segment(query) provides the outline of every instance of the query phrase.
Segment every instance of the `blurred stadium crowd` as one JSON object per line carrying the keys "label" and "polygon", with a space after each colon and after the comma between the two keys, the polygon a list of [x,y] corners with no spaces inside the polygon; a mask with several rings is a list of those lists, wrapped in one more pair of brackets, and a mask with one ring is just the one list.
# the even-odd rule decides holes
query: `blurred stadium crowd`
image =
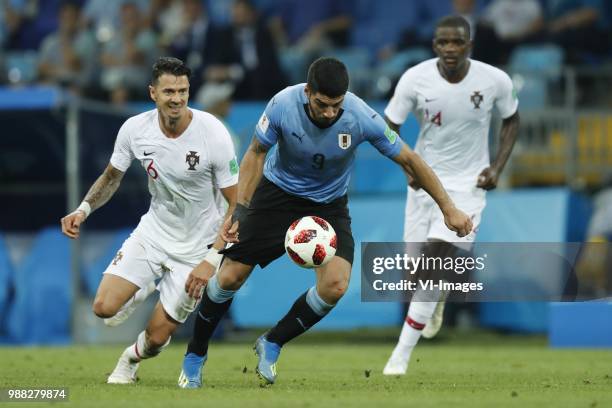
{"label": "blurred stadium crowd", "polygon": [[193,70],[192,95],[205,104],[206,98],[219,92],[230,94],[236,100],[265,100],[288,84],[303,81],[308,63],[320,55],[334,55],[343,60],[351,71],[353,82],[352,89],[368,98],[385,98],[392,89],[393,82],[405,68],[431,56],[431,39],[435,21],[446,14],[461,14],[469,20],[473,28],[474,58],[499,66],[511,63],[513,50],[520,44],[555,44],[561,51],[563,64],[599,66],[612,61],[610,27],[612,23],[612,3],[604,0],[431,0],[425,1],[383,0],[45,0],[0,0],[0,83],[10,85],[34,83],[54,84],[88,97],[120,104],[127,101],[147,99],[146,89],[151,64],[159,55],[171,55],[185,60]]}

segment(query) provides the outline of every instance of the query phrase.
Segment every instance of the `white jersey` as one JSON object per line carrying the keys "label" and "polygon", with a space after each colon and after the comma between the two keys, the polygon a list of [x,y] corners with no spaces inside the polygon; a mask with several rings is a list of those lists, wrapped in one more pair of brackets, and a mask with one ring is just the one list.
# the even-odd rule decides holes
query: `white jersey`
{"label": "white jersey", "polygon": [[496,108],[503,118],[509,117],[517,111],[518,103],[511,79],[506,73],[490,65],[470,59],[470,66],[466,76],[460,83],[451,83],[442,77],[437,68],[437,57],[423,62],[406,71],[400,79],[394,94],[385,110],[385,114],[390,121],[396,124],[402,124],[410,112],[414,113],[420,125],[420,131],[415,150],[435,172],[447,190],[458,191],[471,191],[475,188],[478,176],[482,170],[490,165],[488,142],[489,127],[493,108]]}
{"label": "white jersey", "polygon": [[128,118],[119,131],[110,164],[124,173],[134,159],[139,160],[148,177],[148,186],[152,197],[149,210],[142,218],[134,234],[152,245],[164,249],[168,254],[184,261],[199,262],[206,255],[207,245],[214,243],[223,217],[213,190],[229,187],[238,183],[238,166],[231,137],[222,123],[211,114],[192,109],[193,117],[189,125],[180,137],[173,139],[164,135],[158,121],[158,113],[156,109]]}

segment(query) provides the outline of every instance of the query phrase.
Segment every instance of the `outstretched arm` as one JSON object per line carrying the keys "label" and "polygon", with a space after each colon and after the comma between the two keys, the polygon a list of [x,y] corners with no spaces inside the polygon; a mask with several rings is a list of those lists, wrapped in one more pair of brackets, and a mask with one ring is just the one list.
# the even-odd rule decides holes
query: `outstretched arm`
{"label": "outstretched arm", "polygon": [[477,187],[489,190],[496,188],[500,176],[509,158],[518,135],[520,120],[518,111],[511,116],[503,120],[501,130],[500,145],[496,156],[491,165],[483,170],[478,177],[477,183]]}
{"label": "outstretched arm", "polygon": [[[416,190],[420,189],[421,187],[416,180],[416,179],[415,175],[410,172],[413,170],[403,168],[404,171],[406,176],[407,180],[409,186]],[[400,131],[401,125],[393,122],[386,116],[385,115],[385,120],[388,126],[399,135],[400,135]]]}
{"label": "outstretched arm", "polygon": [[[225,243],[221,236],[222,229],[220,230],[217,238],[212,247],[207,254],[203,261],[192,270],[185,283],[185,291],[191,298],[199,299],[201,295],[202,289],[208,282],[213,275],[220,264],[223,256],[218,252],[224,248]],[[233,185],[229,187],[220,189],[229,206],[224,218],[227,220],[234,210],[236,205],[237,189],[237,185]]]}
{"label": "outstretched arm", "polygon": [[242,160],[240,167],[240,173],[238,185],[237,200],[236,208],[232,213],[232,217],[227,219],[222,229],[222,238],[227,242],[238,242],[238,230],[240,221],[245,217],[255,190],[261,179],[266,156],[269,149],[268,147],[260,143],[256,136],[254,136],[249,147]]}
{"label": "outstretched arm", "polygon": [[91,212],[103,206],[113,195],[117,190],[125,173],[109,164],[90,188],[79,208],[61,219],[62,231],[64,234],[73,239],[78,238],[80,226]]}
{"label": "outstretched arm", "polygon": [[447,227],[451,230],[457,232],[458,236],[462,237],[469,234],[472,230],[472,222],[466,214],[457,209],[438,178],[430,167],[415,153],[410,149],[407,145],[403,144],[399,154],[393,160],[401,166],[406,173],[414,176],[415,180],[435,201],[443,213]]}

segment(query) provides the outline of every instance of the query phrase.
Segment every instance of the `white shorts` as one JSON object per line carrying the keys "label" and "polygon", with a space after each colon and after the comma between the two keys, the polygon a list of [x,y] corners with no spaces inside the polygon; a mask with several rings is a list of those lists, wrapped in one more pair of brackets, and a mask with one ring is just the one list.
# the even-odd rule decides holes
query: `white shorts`
{"label": "white shorts", "polygon": [[151,282],[160,279],[156,289],[160,292],[160,301],[165,311],[176,321],[183,323],[197,305],[197,301],[189,296],[185,291],[184,287],[188,276],[196,264],[191,262],[185,262],[172,257],[164,251],[147,243],[133,234],[124,243],[116,255],[103,274],[112,274],[123,278],[142,288]]}
{"label": "white shorts", "polygon": [[470,250],[474,242],[483,211],[486,205],[486,191],[477,187],[471,192],[458,192],[448,191],[449,195],[454,202],[456,207],[470,216],[474,227],[473,231],[465,237],[458,237],[455,232],[448,229],[441,211],[433,199],[422,189],[416,191],[409,186],[405,213],[404,242],[425,242],[429,240],[439,240],[452,243],[458,247],[466,250]]}

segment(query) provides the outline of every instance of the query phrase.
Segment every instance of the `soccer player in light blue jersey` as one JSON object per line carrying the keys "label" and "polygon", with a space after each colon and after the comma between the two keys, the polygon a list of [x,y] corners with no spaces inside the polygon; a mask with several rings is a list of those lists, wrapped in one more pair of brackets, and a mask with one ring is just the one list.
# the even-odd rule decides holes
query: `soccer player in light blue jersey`
{"label": "soccer player in light blue jersey", "polygon": [[473,230],[470,218],[456,207],[431,169],[389,128],[381,117],[357,96],[347,91],[349,80],[345,65],[335,58],[320,58],[309,67],[307,83],[289,87],[277,94],[268,104],[256,127],[252,142],[241,163],[238,187],[238,205],[231,218],[227,219],[222,229],[222,238],[235,244],[221,252],[226,255],[219,271],[213,277],[209,267],[195,267],[186,284],[186,290],[195,297],[205,284],[192,339],[184,359],[178,386],[186,388],[200,388],[202,367],[207,358],[208,342],[217,324],[228,309],[237,290],[241,287],[258,263],[262,268],[283,254],[285,233],[293,221],[307,215],[319,216],[331,223],[337,234],[337,252],[330,262],[316,269],[316,284],[299,297],[288,312],[276,325],[256,341],[255,349],[259,359],[256,371],[265,383],[272,384],[277,379],[276,365],[282,345],[303,333],[319,321],[336,305],[348,287],[354,250],[348,207],[347,190],[356,150],[361,143],[368,142],[414,177],[433,198],[444,214],[446,225],[460,236],[465,236]]}

